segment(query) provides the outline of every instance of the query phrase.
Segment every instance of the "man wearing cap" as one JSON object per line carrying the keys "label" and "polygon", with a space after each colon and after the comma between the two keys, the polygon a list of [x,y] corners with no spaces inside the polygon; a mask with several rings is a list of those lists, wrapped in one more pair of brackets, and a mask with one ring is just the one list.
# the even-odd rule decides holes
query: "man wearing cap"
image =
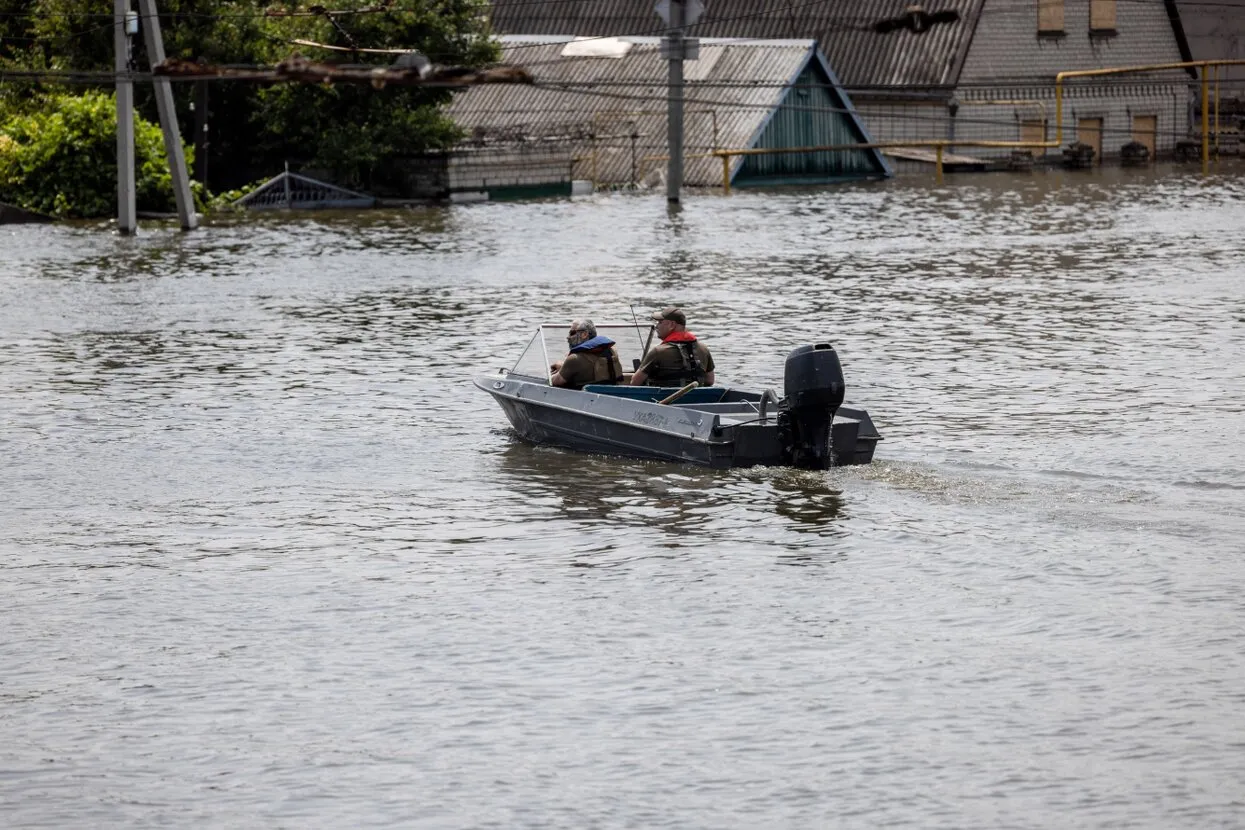
{"label": "man wearing cap", "polygon": [[623,381],[623,370],[612,339],[598,335],[593,321],[588,318],[572,321],[567,339],[569,352],[562,362],[551,364],[551,384],[578,390],[589,384],[615,384]]}
{"label": "man wearing cap", "polygon": [[690,332],[686,330],[686,318],[681,309],[672,306],[655,313],[651,317],[656,323],[656,333],[662,342],[647,353],[630,381],[631,385],[682,386],[694,381],[703,386],[713,386],[715,379],[715,365],[709,349]]}

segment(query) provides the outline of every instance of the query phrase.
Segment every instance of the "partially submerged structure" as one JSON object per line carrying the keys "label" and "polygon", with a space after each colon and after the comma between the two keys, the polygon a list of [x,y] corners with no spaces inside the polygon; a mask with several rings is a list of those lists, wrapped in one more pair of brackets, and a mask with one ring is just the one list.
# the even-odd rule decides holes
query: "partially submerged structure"
{"label": "partially submerged structure", "polygon": [[286,170],[233,202],[234,206],[254,210],[324,209],[328,208],[349,209],[370,208],[376,206],[377,201],[374,197],[306,176],[289,172],[288,165]]}
{"label": "partially submerged structure", "polygon": [[[817,41],[874,138],[880,141],[988,140],[1053,144],[1056,137],[1054,78],[1061,71],[1171,63],[1190,59],[1175,0],[1032,0],[941,0],[926,13],[909,0],[828,0],[816,3],[791,3],[786,0],[714,0],[687,33],[691,36],[753,38],[798,37]],[[1188,130],[1188,73],[1169,71],[1081,79],[1066,89],[1061,144],[1080,141],[1096,148],[1096,159],[1117,154],[1134,139],[1159,152],[1170,151]],[[501,33],[613,36],[661,30],[651,0],[565,0],[555,3],[532,3],[527,0],[493,0],[492,24]],[[1008,155],[1008,149],[955,147],[960,154]]]}
{"label": "partially submerged structure", "polygon": [[[665,173],[667,146],[667,62],[661,57],[659,39],[651,37],[577,38],[571,35],[502,35],[503,61],[525,67],[535,79],[534,85],[475,87],[457,93],[448,113],[469,134],[447,161],[450,192],[488,192],[491,198],[570,191],[572,180],[589,180],[597,186],[616,187],[655,185]],[[722,157],[722,150],[768,151],[871,142],[871,137],[813,40],[721,40],[701,39],[699,59],[685,62],[685,185],[721,187],[727,177],[733,186],[816,184],[890,176],[888,163],[875,148],[842,152],[768,152]]]}
{"label": "partially submerged structure", "polygon": [[7,224],[46,223],[54,221],[52,217],[30,211],[14,205],[0,202],[0,225]]}
{"label": "partially submerged structure", "polygon": [[[1225,65],[1216,68],[1212,76],[1216,81],[1215,97],[1219,107],[1208,110],[1209,127],[1215,134],[1216,150],[1233,153],[1245,152],[1245,63],[1245,0],[1216,0],[1212,3],[1189,0],[1174,0],[1180,11],[1180,19],[1193,60],[1223,60],[1242,61],[1241,65]],[[1201,113],[1194,113],[1200,127]]]}

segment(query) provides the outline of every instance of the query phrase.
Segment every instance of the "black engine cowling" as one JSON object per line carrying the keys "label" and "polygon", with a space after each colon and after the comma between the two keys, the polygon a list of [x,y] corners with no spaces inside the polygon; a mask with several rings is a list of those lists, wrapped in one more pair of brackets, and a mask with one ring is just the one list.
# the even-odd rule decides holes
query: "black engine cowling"
{"label": "black engine cowling", "polygon": [[838,355],[829,343],[799,346],[786,357],[784,377],[784,397],[779,414],[778,423],[785,454],[791,465],[806,469],[826,469],[834,464],[831,430],[835,413],[844,400],[845,383]]}

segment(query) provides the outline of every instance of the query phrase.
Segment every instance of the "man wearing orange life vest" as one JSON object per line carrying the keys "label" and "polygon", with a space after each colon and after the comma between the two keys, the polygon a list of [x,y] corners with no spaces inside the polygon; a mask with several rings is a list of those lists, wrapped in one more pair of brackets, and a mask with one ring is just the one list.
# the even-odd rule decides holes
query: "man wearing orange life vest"
{"label": "man wearing orange life vest", "polygon": [[715,379],[715,365],[709,349],[690,332],[686,330],[686,316],[678,307],[667,307],[651,316],[656,323],[656,333],[662,342],[647,353],[630,381],[630,385],[682,386],[695,380],[702,386],[713,386]]}

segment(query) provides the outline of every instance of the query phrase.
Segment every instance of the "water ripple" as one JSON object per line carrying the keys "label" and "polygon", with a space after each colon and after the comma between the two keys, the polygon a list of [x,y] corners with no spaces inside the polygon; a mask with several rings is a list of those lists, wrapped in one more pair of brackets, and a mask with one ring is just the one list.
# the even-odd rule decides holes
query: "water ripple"
{"label": "water ripple", "polygon": [[[128,239],[97,223],[0,228],[0,570],[6,632],[0,650],[0,797],[12,826],[731,826],[1110,827],[1235,826],[1240,811],[1245,593],[1242,424],[1244,179],[1229,164],[1206,180],[1180,169],[960,177],[944,188],[919,181],[691,198],[676,212],[656,200],[614,195],[544,203],[228,218],[189,235],[153,222]],[[536,325],[583,315],[614,323],[669,303],[683,304],[730,384],[778,387],[790,346],[827,338],[840,350],[851,399],[868,407],[885,437],[874,466],[814,472],[764,468],[714,471],[526,446],[468,378],[512,362]]]}

